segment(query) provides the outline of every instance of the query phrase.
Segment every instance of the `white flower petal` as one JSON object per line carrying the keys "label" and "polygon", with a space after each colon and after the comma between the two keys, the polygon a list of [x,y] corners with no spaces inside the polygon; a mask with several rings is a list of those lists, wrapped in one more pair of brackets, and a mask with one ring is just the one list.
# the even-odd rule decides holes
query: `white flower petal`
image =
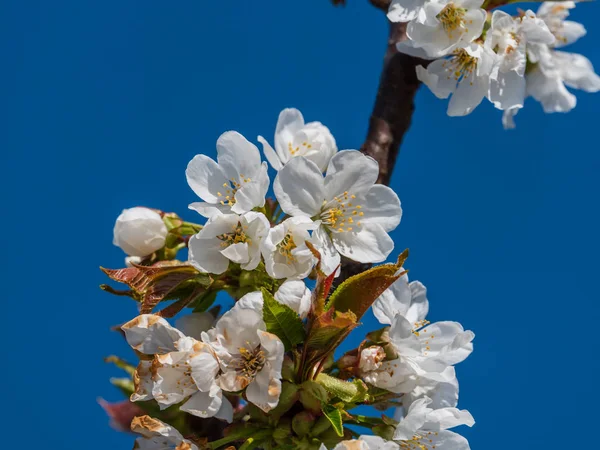
{"label": "white flower petal", "polygon": [[251,143],[240,134],[234,131],[229,131],[222,134],[217,141],[217,157],[219,165],[227,178],[236,181],[254,177],[260,169],[261,165],[260,154],[258,149],[255,145]]}
{"label": "white flower petal", "polygon": [[263,146],[263,152],[268,161],[273,168],[278,171],[283,167],[283,165],[280,160],[279,157],[271,145],[262,136],[258,136],[257,139]]}
{"label": "white flower petal", "polygon": [[379,170],[378,163],[373,159],[356,150],[345,150],[339,152],[333,156],[329,163],[325,180],[326,197],[330,200],[347,192],[350,194],[358,194],[363,192],[372,187],[375,183],[379,174]]}
{"label": "white flower petal", "polygon": [[436,97],[443,99],[447,98],[455,91],[457,84],[457,80],[454,73],[453,67],[444,59],[439,59],[429,64],[427,69],[420,65],[416,67],[417,78],[427,86]]}
{"label": "white flower petal", "polygon": [[203,418],[213,417],[218,413],[222,406],[223,400],[222,394],[219,388],[218,392],[213,395],[209,392],[198,392],[191,396],[180,408],[180,410],[195,416]]}
{"label": "white flower petal", "polygon": [[394,248],[394,243],[382,226],[378,224],[363,224],[357,232],[334,232],[331,237],[334,246],[339,253],[344,256],[355,261],[363,263],[374,263],[384,261]]}
{"label": "white flower petal", "polygon": [[415,19],[425,3],[425,0],[392,0],[387,15],[388,19],[392,22],[408,22]]}
{"label": "white flower petal", "polygon": [[321,257],[321,269],[327,276],[339,269],[341,261],[340,255],[326,231],[322,226],[313,232],[313,239],[317,249],[320,253]]}
{"label": "white flower petal", "polygon": [[140,352],[146,354],[157,354],[170,352],[176,349],[175,343],[180,339],[185,337],[180,331],[174,328],[164,319],[156,315],[150,314],[143,314],[124,324],[121,328],[125,334],[126,340],[131,347]]}
{"label": "white flower petal", "polygon": [[230,260],[236,263],[241,264],[247,264],[250,260],[248,248],[248,243],[236,243],[228,246],[219,252]]}
{"label": "white flower petal", "polygon": [[432,430],[444,430],[458,426],[463,425],[471,427],[475,424],[475,422],[471,414],[466,410],[461,410],[451,407],[453,408],[444,408],[431,411],[427,416],[427,422],[424,427],[425,429]]}
{"label": "white flower petal", "polygon": [[201,272],[208,273],[219,274],[224,273],[228,268],[230,260],[221,254],[222,247],[221,242],[215,239],[202,239],[198,234],[189,239],[188,246],[189,253],[188,262]]}
{"label": "white flower petal", "polygon": [[387,232],[394,230],[399,224],[401,219],[402,211],[399,198],[391,188],[378,184],[370,188],[364,197],[361,196],[360,202],[362,206],[361,212],[364,214],[360,219],[361,223],[366,224],[372,223],[381,225],[383,229]]}
{"label": "white flower petal", "polygon": [[274,183],[273,189],[283,211],[292,216],[297,216],[302,215],[310,217],[314,216],[320,211],[324,198],[324,183],[323,176],[319,168],[312,162],[302,157],[297,157],[292,159],[279,171]]}
{"label": "white flower petal", "polygon": [[297,280],[286,280],[279,288],[273,297],[279,302],[288,306],[298,313],[301,318],[305,318],[310,310],[311,302],[311,293],[303,281]]}
{"label": "white flower petal", "polygon": [[281,390],[281,382],[279,379],[271,378],[268,370],[263,370],[258,373],[252,382],[248,386],[246,390],[246,396],[249,402],[254,404],[265,412],[269,412],[272,409],[277,406]]}
{"label": "white flower petal", "polygon": [[573,88],[583,90],[587,92],[596,92],[600,91],[600,78],[595,72],[590,60],[582,55],[574,53],[568,53],[556,50],[553,54],[557,68],[566,85]]}
{"label": "white flower petal", "polygon": [[295,134],[304,126],[304,119],[300,111],[294,108],[287,108],[282,110],[279,116],[275,133],[275,148],[282,164],[285,165],[290,160],[289,145],[293,142]]}
{"label": "white flower petal", "polygon": [[219,166],[215,161],[203,154],[198,154],[188,164],[186,171],[186,178],[189,186],[200,198],[210,203],[216,203],[220,200],[218,196],[217,192],[222,191],[224,183],[228,184],[229,181]]}
{"label": "white flower petal", "polygon": [[489,98],[496,108],[504,110],[523,107],[525,98],[526,86],[526,82],[524,76],[520,75],[515,71],[512,70],[507,72],[500,72],[496,79],[490,79]]}
{"label": "white flower petal", "polygon": [[425,397],[414,402],[409,409],[407,415],[399,423],[394,433],[393,440],[411,440],[417,431],[420,430],[427,420],[427,416],[432,410],[427,406],[431,403],[430,399]]}
{"label": "white flower petal", "polygon": [[263,162],[255,174],[251,181],[244,182],[234,195],[235,202],[231,209],[232,212],[240,214],[250,211],[256,207],[263,207],[265,203],[265,196],[269,187],[268,167],[265,161]]}

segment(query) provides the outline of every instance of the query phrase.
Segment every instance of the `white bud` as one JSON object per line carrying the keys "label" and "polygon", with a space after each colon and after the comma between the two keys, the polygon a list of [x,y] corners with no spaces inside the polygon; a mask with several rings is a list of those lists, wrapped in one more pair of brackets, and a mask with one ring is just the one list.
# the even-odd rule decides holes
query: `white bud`
{"label": "white bud", "polygon": [[164,246],[166,237],[168,231],[160,215],[156,212],[150,209],[142,207],[136,207],[129,209],[125,209],[117,219],[115,225],[113,232],[114,233],[113,244],[119,247],[130,256],[145,257],[160,249]]}

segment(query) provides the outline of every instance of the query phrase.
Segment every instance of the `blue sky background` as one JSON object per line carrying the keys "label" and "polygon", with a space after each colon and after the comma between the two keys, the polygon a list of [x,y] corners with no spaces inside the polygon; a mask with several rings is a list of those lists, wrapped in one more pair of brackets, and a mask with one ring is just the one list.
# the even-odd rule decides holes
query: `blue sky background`
{"label": "blue sky background", "polygon": [[[290,105],[300,108],[308,120],[318,120],[329,126],[341,148],[358,148],[363,141],[376,90],[387,33],[385,17],[363,0],[350,0],[346,8],[333,8],[327,0],[283,1],[28,1],[0,2],[0,142],[3,252],[2,275],[3,326],[2,403],[9,420],[2,439],[7,449],[32,439],[47,448],[80,449],[131,448],[132,437],[112,431],[95,397],[118,400],[121,395],[107,381],[120,372],[101,360],[111,352],[132,358],[131,351],[109,327],[134,316],[134,302],[102,293],[97,286],[106,281],[98,267],[120,267],[124,254],[111,244],[114,219],[125,206],[145,205],[179,213],[190,220],[198,219],[186,206],[196,198],[185,182],[185,165],[197,153],[215,154],[214,143],[221,132],[234,128],[253,140],[259,133],[271,139],[279,110]],[[547,115],[531,100],[518,117],[518,130],[503,132],[499,112],[486,103],[468,118],[446,118],[446,103],[421,89],[411,131],[406,138],[392,182],[403,203],[404,217],[394,235],[398,251],[409,246],[411,278],[423,281],[429,289],[431,320],[456,320],[476,332],[475,353],[457,368],[461,385],[461,407],[470,409],[477,421],[475,428],[462,430],[474,449],[564,448],[566,436],[575,445],[583,444],[595,422],[595,408],[600,396],[591,383],[598,368],[595,325],[600,318],[597,292],[600,217],[598,206],[600,159],[597,136],[600,96],[579,93],[577,110],[567,115]],[[572,17],[590,27],[588,36],[570,48],[585,54],[600,69],[600,30],[589,18],[600,15],[599,3],[582,4]],[[375,326],[369,318],[364,329]]]}

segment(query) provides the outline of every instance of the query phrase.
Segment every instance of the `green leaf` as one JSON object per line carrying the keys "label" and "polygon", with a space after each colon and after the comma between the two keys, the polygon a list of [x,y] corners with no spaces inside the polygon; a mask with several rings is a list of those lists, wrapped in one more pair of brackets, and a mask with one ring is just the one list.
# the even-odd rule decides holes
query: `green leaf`
{"label": "green leaf", "polygon": [[323,413],[331,423],[332,426],[338,436],[342,437],[344,436],[343,423],[342,418],[341,411],[333,406],[327,405],[322,408]]}
{"label": "green leaf", "polygon": [[327,392],[347,403],[355,403],[364,401],[368,393],[368,388],[361,380],[356,379],[351,382],[345,381],[322,373],[317,376],[316,381],[322,385]]}
{"label": "green leaf", "polygon": [[302,321],[296,312],[286,305],[280,303],[275,300],[272,294],[263,288],[262,290],[263,298],[263,319],[266,325],[267,331],[274,334],[280,338],[283,343],[286,351],[304,341],[305,337],[305,331]]}
{"label": "green leaf", "polygon": [[396,264],[388,264],[377,266],[345,280],[331,295],[326,308],[333,308],[339,312],[352,311],[356,316],[358,321],[371,306],[377,298],[399,278],[405,273],[397,273],[408,256],[408,250],[405,250],[400,256]]}

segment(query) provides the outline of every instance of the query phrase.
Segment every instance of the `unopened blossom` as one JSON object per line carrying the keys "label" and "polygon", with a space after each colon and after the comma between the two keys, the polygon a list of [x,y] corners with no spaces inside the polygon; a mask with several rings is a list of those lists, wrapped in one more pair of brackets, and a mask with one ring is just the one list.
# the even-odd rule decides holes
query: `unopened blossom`
{"label": "unopened blossom", "polygon": [[311,239],[310,232],[318,226],[308,217],[298,216],[289,218],[270,229],[262,244],[262,252],[267,273],[275,279],[288,278],[296,278],[301,279],[307,277],[315,264],[315,258],[305,242]]}
{"label": "unopened blossom", "polygon": [[432,324],[426,321],[416,324],[412,324],[399,313],[395,318],[388,332],[390,343],[397,354],[397,358],[385,361],[372,371],[362,370],[361,377],[364,381],[375,386],[397,393],[408,393],[416,387],[421,377],[440,382],[449,382],[455,378],[455,374],[451,367],[463,361],[472,352],[474,335],[472,331],[465,331],[458,322],[438,322]]}
{"label": "unopened blossom", "polygon": [[319,225],[313,233],[313,241],[321,253],[323,270],[328,274],[333,273],[340,264],[340,254],[358,262],[369,263],[384,261],[393,249],[394,244],[388,233],[397,227],[400,221],[402,212],[397,195],[387,186],[375,184],[379,173],[378,165],[375,160],[357,151],[347,150],[338,153],[331,159],[325,177],[314,163],[302,157],[294,158],[279,171],[274,183],[274,191],[283,211],[291,216],[300,216],[309,217]]}
{"label": "unopened blossom", "polygon": [[490,82],[490,76],[494,67],[495,55],[490,49],[482,45],[473,43],[465,48],[457,50],[447,58],[437,60],[430,63],[426,69],[422,66],[417,66],[417,76],[438,98],[443,99],[447,98],[452,94],[447,110],[448,116],[463,116],[472,112],[488,94]]}
{"label": "unopened blossom", "polygon": [[468,411],[455,408],[443,408],[434,410],[430,408],[431,400],[426,397],[413,403],[405,416],[399,423],[394,433],[393,439],[406,447],[414,446],[423,450],[438,449],[469,450],[468,441],[463,437],[447,429],[462,425],[473,426],[475,422],[472,416]]}
{"label": "unopened blossom", "polygon": [[532,11],[528,11],[517,17],[512,16],[497,9],[492,15],[491,27],[487,34],[485,45],[497,54],[497,59],[490,78],[489,100],[499,109],[503,110],[523,107],[526,94],[525,72],[527,60],[527,47],[533,45],[549,45],[554,43],[555,38],[543,20],[536,17]]}
{"label": "unopened blossom", "polygon": [[222,213],[234,213],[241,214],[249,211],[256,207],[264,206],[266,193],[269,186],[269,180],[266,161],[261,163],[259,149],[237,132],[230,131],[221,135],[217,141],[217,162],[202,154],[196,155],[189,163],[186,170],[186,177],[190,187],[204,202],[193,203],[188,206],[205,217],[209,218]]}
{"label": "unopened blossom", "polygon": [[372,346],[366,348],[361,351],[359,361],[359,369],[364,372],[369,372],[374,371],[380,368],[382,364],[386,357],[385,351],[382,347],[378,346]]}
{"label": "unopened blossom", "polygon": [[233,413],[232,406],[223,395],[215,380],[219,370],[219,363],[215,353],[210,345],[186,336],[178,330],[169,325],[165,319],[149,313],[139,316],[122,326],[127,342],[137,351],[154,357],[152,361],[142,361],[134,377],[136,389],[131,401],[155,399],[162,409],[186,400],[180,407],[181,410],[200,417],[217,417],[231,422]]}
{"label": "unopened blossom", "polygon": [[[305,318],[310,310],[311,302],[311,292],[306,286],[304,282],[300,280],[286,280],[274,294],[274,299],[280,303],[290,307],[293,310],[298,313],[301,318]],[[241,308],[254,310],[262,314],[264,301],[262,293],[259,290],[245,295],[236,302],[234,308]]]}
{"label": "unopened blossom", "polygon": [[142,207],[136,207],[128,209],[124,209],[117,219],[113,231],[113,244],[119,247],[128,255],[134,257],[144,257],[149,255],[160,249],[164,246],[168,231],[159,213],[151,209]]}
{"label": "unopened blossom", "polygon": [[244,390],[247,400],[267,412],[277,406],[281,392],[281,371],[284,354],[284,346],[280,339],[273,334],[266,331],[266,327],[262,319],[262,314],[253,309],[233,308],[221,317],[214,328],[203,335],[203,340],[212,346],[217,354],[222,373],[217,380],[218,385],[225,391],[236,392]]}
{"label": "unopened blossom", "polygon": [[328,128],[319,122],[312,122],[306,123],[300,111],[294,108],[286,108],[279,114],[274,140],[275,150],[262,136],[258,136],[258,140],[263,146],[263,150],[268,161],[275,170],[279,170],[292,158],[302,156],[312,161],[324,172],[327,167],[330,159],[338,151],[335,140]]}
{"label": "unopened blossom", "polygon": [[[413,281],[409,283],[408,275],[404,274],[389,287],[374,303],[372,307],[373,313],[380,323],[390,325],[398,314],[402,315],[408,322],[416,325],[424,321],[429,310],[429,303],[426,296],[427,291],[424,285],[418,281]],[[400,272],[405,271],[401,267]]]}
{"label": "unopened blossom", "polygon": [[486,12],[481,7],[484,0],[431,0],[423,5],[422,9],[418,11],[415,18],[408,23],[406,31],[409,41],[399,43],[397,47],[400,52],[412,54],[415,48],[420,49],[427,57],[434,58],[442,57],[467,46],[481,35],[486,17]]}
{"label": "unopened blossom", "polygon": [[134,418],[131,424],[131,431],[141,435],[135,442],[134,449],[141,450],[199,450],[196,445],[183,437],[179,431],[173,427],[157,419],[152,418],[149,416],[146,415]]}
{"label": "unopened blossom", "polygon": [[217,274],[221,274],[227,270],[230,261],[240,264],[243,270],[254,270],[261,261],[261,244],[269,229],[270,225],[266,217],[261,213],[251,211],[242,215],[232,214],[222,214],[213,216],[198,233],[191,238],[188,243],[189,253],[189,262],[201,272]]}

